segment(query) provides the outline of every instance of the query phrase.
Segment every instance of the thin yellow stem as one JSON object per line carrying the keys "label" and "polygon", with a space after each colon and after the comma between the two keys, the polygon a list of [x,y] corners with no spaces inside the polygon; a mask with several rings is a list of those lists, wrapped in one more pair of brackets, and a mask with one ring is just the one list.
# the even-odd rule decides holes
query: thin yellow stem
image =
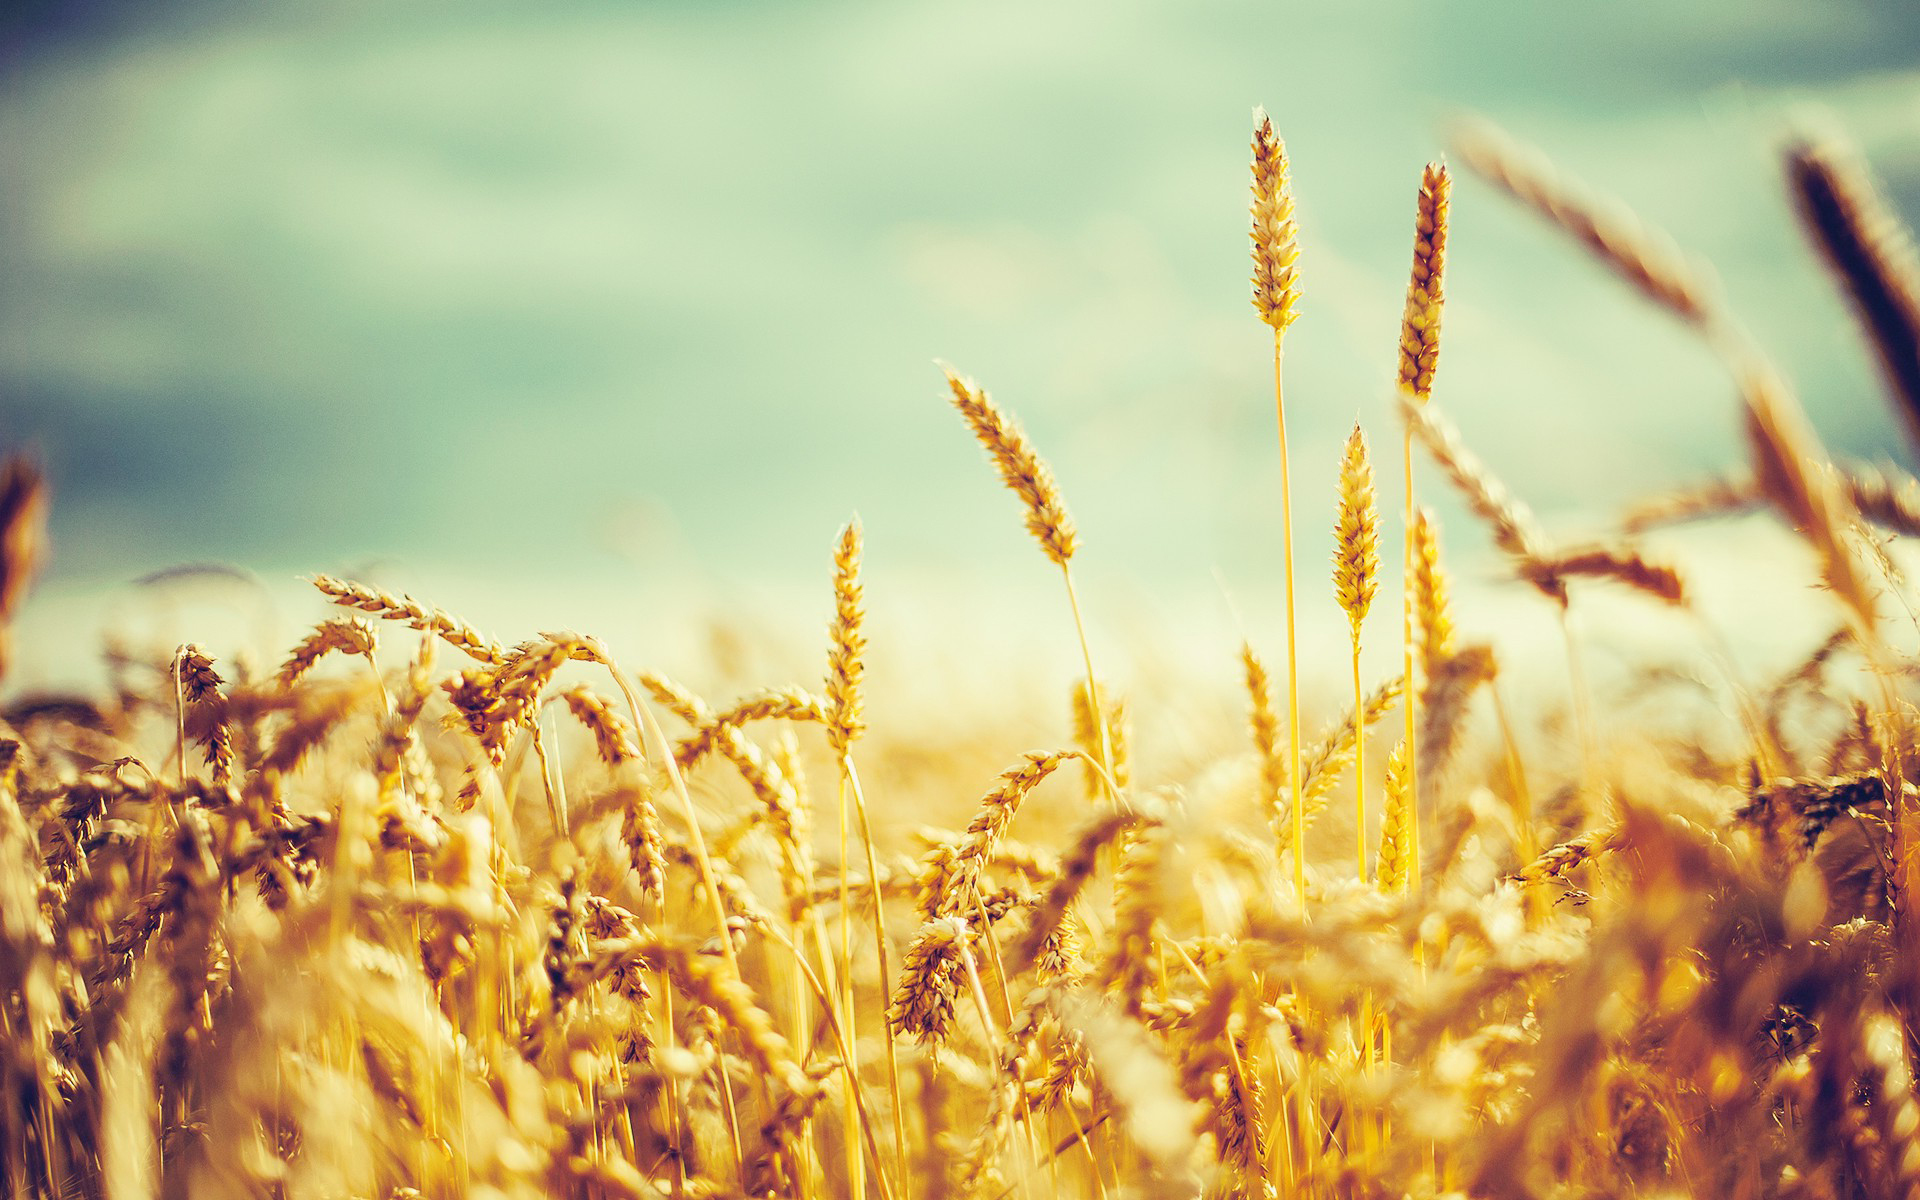
{"label": "thin yellow stem", "polygon": [[1590,695],[1582,659],[1570,617],[1570,605],[1562,601],[1559,616],[1567,655],[1569,682],[1581,759],[1580,790],[1584,792],[1587,787],[1592,785],[1596,751]]}
{"label": "thin yellow stem", "polygon": [[1118,790],[1112,777],[1113,755],[1106,715],[1100,703],[1088,641],[1070,566],[1063,561],[1061,568],[1086,673],[1084,684],[1089,714],[1096,729],[1100,756],[1099,765],[1109,800],[1118,802]]}
{"label": "thin yellow stem", "polygon": [[[1281,474],[1284,576],[1287,637],[1288,722],[1289,730],[1288,782],[1293,885],[1303,921],[1307,915],[1304,844],[1304,807],[1299,790],[1302,776],[1298,675],[1298,647],[1290,471],[1283,390],[1283,328],[1274,329],[1273,374]],[[1314,1107],[1306,1066],[1302,1061],[1299,1077],[1290,1092],[1293,1140],[1298,1142],[1298,1157],[1293,1165],[1294,1182],[1306,1177],[1305,1165],[1310,1153],[1309,1130]]]}
{"label": "thin yellow stem", "polygon": [[[737,982],[745,982],[733,945],[724,904],[698,815],[675,757],[673,747],[648,705],[638,705],[638,712],[646,736],[657,745],[671,790],[680,803],[693,845],[696,863],[716,922],[722,956],[728,971]],[[729,1125],[737,1175],[744,1165],[736,1117]],[[773,1111],[769,1084],[764,1075],[756,1075],[759,1091],[766,1111]],[[733,1118],[728,1077],[723,1068],[719,1073],[729,1118]]]}
{"label": "thin yellow stem", "polygon": [[1354,758],[1357,857],[1358,877],[1363,884],[1368,881],[1368,865],[1369,851],[1366,815],[1365,770],[1365,706],[1360,673],[1360,643],[1356,626],[1351,659],[1355,719],[1354,724],[1355,745]]}
{"label": "thin yellow stem", "polygon": [[[1008,989],[1008,977],[997,941],[991,934],[992,926],[977,884],[970,889],[977,929],[987,949],[988,961],[999,984],[999,994],[1007,1028],[1012,1029],[1016,1019]],[[1020,1120],[1028,1145],[1030,1158],[1037,1163],[1041,1159],[1033,1125],[1033,1109],[1024,1088],[1018,1091]],[[1046,1160],[1049,1176],[1049,1186],[1058,1195],[1059,1185],[1057,1162],[1050,1158]],[[1098,1180],[1098,1171],[1095,1163],[1095,1175]]]}
{"label": "thin yellow stem", "polygon": [[1273,371],[1281,474],[1284,572],[1287,634],[1287,650],[1289,749],[1289,795],[1290,799],[1293,882],[1302,914],[1307,913],[1304,862],[1304,806],[1299,799],[1302,763],[1299,710],[1296,604],[1290,474],[1283,387],[1283,330],[1276,329],[1274,335]]}
{"label": "thin yellow stem", "polygon": [[[872,885],[870,892],[880,992],[884,1012],[885,999],[892,995],[878,863],[868,812],[858,774],[849,751],[841,760],[843,774],[849,785],[865,851],[866,863]],[[884,1040],[888,1070],[892,1121],[903,1200],[910,1195],[911,1165],[904,1128],[903,1097],[900,1081],[897,1052],[891,1031],[887,1030]]]}
{"label": "thin yellow stem", "polygon": [[[676,1171],[673,1183],[673,1196],[677,1200],[685,1193],[686,1180],[685,1156],[679,1152],[682,1124],[680,1086],[675,1080],[664,1091],[670,1132],[673,1142]],[[643,708],[636,692],[621,671],[610,661],[605,665],[628,705],[637,730],[659,733],[659,725],[651,720],[650,711]],[[677,1032],[674,1018],[671,980],[663,975],[663,994],[662,1015],[668,1046],[677,1045]],[[665,758],[677,770],[671,746],[662,735],[657,738]],[[665,897],[660,895],[654,899],[661,908],[661,917],[665,916]]]}
{"label": "thin yellow stem", "polygon": [[830,1033],[841,1052],[842,1066],[847,1076],[847,1086],[874,1172],[875,1183],[883,1200],[893,1200],[892,1188],[883,1168],[879,1146],[873,1131],[872,1115],[857,1076],[853,1071],[849,1036],[835,1016],[833,999],[828,987],[812,969],[797,944],[770,925],[762,931],[768,938],[789,952],[800,974],[819,1001]]}
{"label": "thin yellow stem", "polygon": [[1408,841],[1409,845],[1406,890],[1417,891],[1420,884],[1421,856],[1417,719],[1420,682],[1415,671],[1415,550],[1413,533],[1417,520],[1414,484],[1411,426],[1403,428],[1403,458],[1405,509],[1405,550],[1403,558],[1403,620],[1404,740],[1407,770],[1408,802]]}
{"label": "thin yellow stem", "polygon": [[[1364,885],[1368,880],[1368,845],[1365,790],[1365,707],[1360,672],[1360,647],[1359,628],[1357,622],[1353,627],[1351,663],[1355,719],[1355,754],[1354,759],[1357,859],[1358,879]],[[1375,1022],[1372,996],[1369,990],[1363,996],[1356,1041],[1360,1071],[1370,1076],[1374,1069]],[[1370,1121],[1363,1117],[1358,1132],[1369,1156],[1375,1148],[1373,1137],[1375,1132]]]}
{"label": "thin yellow stem", "polygon": [[[847,1063],[850,1079],[857,1080],[859,1076],[857,1015],[852,954],[852,916],[848,873],[851,862],[850,821],[850,791],[847,774],[843,769],[838,784],[839,842],[840,856],[840,956],[842,965],[841,1000],[848,1028]],[[852,1132],[857,1117],[854,1088],[850,1087],[846,1098],[848,1195],[856,1198],[864,1196],[864,1183],[857,1145]],[[877,894],[879,884],[877,877],[870,881]]]}

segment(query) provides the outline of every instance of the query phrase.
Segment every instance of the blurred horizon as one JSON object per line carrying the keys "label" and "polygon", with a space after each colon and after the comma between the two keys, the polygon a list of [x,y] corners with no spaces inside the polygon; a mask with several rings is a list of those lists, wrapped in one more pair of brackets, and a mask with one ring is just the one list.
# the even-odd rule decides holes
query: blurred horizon
{"label": "blurred horizon", "polygon": [[[1303,315],[1287,341],[1298,563],[1305,579],[1322,571],[1338,446],[1358,418],[1385,462],[1398,435],[1389,392],[1419,172],[1457,114],[1487,116],[1714,264],[1735,309],[1796,382],[1811,417],[1836,455],[1913,462],[1846,308],[1794,224],[1777,152],[1797,127],[1836,128],[1860,146],[1906,221],[1920,217],[1920,19],[1903,0],[1545,6],[1506,0],[1459,7],[1110,4],[649,4],[61,3],[41,0],[0,17],[0,439],[40,447],[54,484],[52,586],[68,596],[184,562],[228,563],[277,581],[318,570],[619,588],[709,596],[821,586],[835,530],[858,511],[872,570],[929,591],[966,592],[1013,571],[1049,583],[995,478],[946,402],[935,359],[952,361],[1022,420],[1062,481],[1095,586],[1152,597],[1269,592],[1280,570],[1267,332],[1247,303],[1247,114],[1264,104],[1288,141],[1301,220]],[[1736,464],[1741,447],[1732,390],[1708,353],[1540,223],[1462,171],[1456,183],[1438,400],[1479,456],[1558,531],[1598,529],[1629,500]],[[1485,540],[1433,478],[1451,557],[1469,575],[1485,571]],[[1382,507],[1397,506],[1396,471],[1383,471]]]}

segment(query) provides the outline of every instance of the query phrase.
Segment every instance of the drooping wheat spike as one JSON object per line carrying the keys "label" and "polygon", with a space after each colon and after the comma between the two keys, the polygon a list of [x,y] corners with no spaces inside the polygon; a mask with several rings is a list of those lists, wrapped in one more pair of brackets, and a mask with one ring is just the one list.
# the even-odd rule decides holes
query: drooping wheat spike
{"label": "drooping wheat spike", "polygon": [[1525,575],[1526,567],[1551,560],[1552,551],[1529,509],[1509,494],[1505,488],[1460,441],[1458,434],[1432,404],[1419,403],[1403,392],[1400,412],[1413,436],[1420,440],[1464,497],[1473,513],[1488,524],[1497,547],[1512,558],[1527,580],[1557,602],[1565,603],[1564,584],[1555,576],[1544,573]]}
{"label": "drooping wheat spike", "polygon": [[1389,757],[1386,768],[1385,795],[1377,873],[1378,887],[1389,893],[1405,891],[1412,879],[1411,830],[1414,819],[1412,794],[1409,784],[1407,746],[1404,742],[1396,745]]}
{"label": "drooping wheat spike", "polygon": [[313,585],[335,603],[370,613],[383,619],[402,622],[417,630],[433,634],[483,663],[498,666],[508,657],[505,648],[483,636],[471,626],[441,610],[427,606],[409,596],[397,596],[383,590],[321,574],[312,578]]}
{"label": "drooping wheat spike", "polygon": [[1431,162],[1424,168],[1419,190],[1413,260],[1403,314],[1399,361],[1399,386],[1424,401],[1431,393],[1438,360],[1444,301],[1444,276],[1451,180],[1447,167]]}
{"label": "drooping wheat spike", "polygon": [[653,782],[643,774],[636,774],[623,781],[621,797],[625,802],[620,809],[620,839],[627,845],[627,860],[640,884],[640,894],[658,901],[665,899],[667,888],[666,840],[660,831],[660,809],[653,796]]}
{"label": "drooping wheat spike", "polygon": [[1697,520],[1745,513],[1755,508],[1762,502],[1751,479],[1739,477],[1715,477],[1637,502],[1621,518],[1620,529],[1627,534],[1639,534],[1668,525]]}
{"label": "drooping wheat spike", "polygon": [[1590,859],[1612,852],[1623,845],[1622,830],[1617,824],[1588,831],[1550,848],[1512,874],[1510,878],[1522,883],[1530,883],[1559,878]]}
{"label": "drooping wheat spike", "polygon": [[[1340,470],[1338,514],[1336,519],[1333,577],[1336,596],[1350,623],[1351,670],[1355,709],[1360,710],[1364,703],[1360,672],[1361,628],[1377,589],[1379,520],[1366,438],[1357,422],[1347,440]],[[1355,796],[1357,839],[1356,859],[1360,879],[1366,879],[1368,859],[1364,765],[1364,725],[1356,728],[1355,765]]]}
{"label": "drooping wheat spike", "polygon": [[283,686],[292,686],[327,653],[336,653],[365,656],[371,664],[377,645],[377,637],[371,624],[359,617],[341,617],[324,620],[296,646],[278,672],[277,681]]}
{"label": "drooping wheat spike", "polygon": [[540,697],[556,672],[574,655],[574,643],[563,635],[544,635],[503,654],[498,666],[490,670],[471,668],[442,686],[460,719],[485,750],[496,768],[504,762],[508,745],[515,733],[534,727]]}
{"label": "drooping wheat spike", "polygon": [[[1252,164],[1254,288],[1254,306],[1273,331],[1273,375],[1281,477],[1281,519],[1288,653],[1289,792],[1296,792],[1301,775],[1299,724],[1298,650],[1290,474],[1282,370],[1284,333],[1297,317],[1297,232],[1285,149],[1264,109],[1256,109]],[[1294,804],[1290,835],[1295,892],[1303,910],[1306,902],[1304,840],[1300,805]]]}
{"label": "drooping wheat spike", "polygon": [[986,392],[970,379],[963,378],[952,368],[943,366],[956,408],[991,457],[1004,483],[1021,499],[1027,510],[1026,526],[1049,559],[1064,568],[1078,546],[1078,535],[1048,464],[1036,453],[1019,423],[996,406]]}
{"label": "drooping wheat spike", "polygon": [[0,679],[4,679],[10,658],[12,622],[23,602],[30,583],[44,557],[48,489],[38,465],[26,454],[13,454],[0,469]]}
{"label": "drooping wheat spike", "polygon": [[593,737],[598,755],[607,766],[617,767],[640,758],[639,744],[631,724],[614,709],[606,698],[580,684],[561,693],[561,698],[575,718]]}
{"label": "drooping wheat spike", "polygon": [[937,892],[923,907],[930,917],[969,912],[980,884],[981,878],[1025,797],[1069,758],[1077,756],[1073,751],[1026,754],[1024,762],[1004,772],[996,786],[981,800],[977,812],[966,831],[966,837],[952,854],[951,863],[937,875]]}
{"label": "drooping wheat spike", "polygon": [[1265,109],[1255,108],[1255,130],[1252,141],[1252,184],[1253,302],[1263,321],[1280,334],[1296,319],[1298,295],[1296,265],[1298,256],[1297,233],[1289,176],[1289,164],[1283,140],[1277,136]]}
{"label": "drooping wheat spike", "polygon": [[[1078,546],[1077,533],[1049,467],[1035,452],[1017,422],[1001,412],[979,386],[942,363],[952,393],[953,403],[994,461],[1004,483],[1026,503],[1028,528],[1050,560],[1060,567],[1083,659],[1090,710],[1101,711],[1093,690],[1097,677],[1069,561]],[[1112,789],[1114,759],[1107,722],[1099,723],[1100,745],[1099,763],[1108,786]]]}
{"label": "drooping wheat spike", "polygon": [[862,548],[861,529],[857,516],[842,529],[834,554],[835,615],[830,628],[829,666],[826,681],[826,733],[837,757],[844,757],[863,730],[861,689],[865,640],[861,630],[863,599],[859,572]]}
{"label": "drooping wheat spike", "polygon": [[700,697],[670,679],[654,674],[642,674],[639,681],[659,703],[695,729],[703,731],[715,726],[700,754],[713,750],[730,761],[766,809],[791,868],[801,870],[807,844],[805,800],[800,788],[803,781],[793,762],[782,764],[771,759],[735,724],[715,724],[716,715]]}
{"label": "drooping wheat spike", "polygon": [[1910,234],[1882,196],[1868,167],[1850,147],[1800,142],[1787,151],[1787,174],[1803,225],[1846,290],[1861,323],[1870,338],[1911,437],[1920,445],[1920,268]]}
{"label": "drooping wheat spike", "polygon": [[[214,783],[223,785],[230,780],[232,760],[232,745],[227,723],[227,702],[221,690],[224,682],[213,667],[211,658],[198,646],[189,644],[180,648],[175,659],[175,669],[184,704],[182,712],[193,711],[205,724],[205,730],[197,740],[203,749]],[[184,777],[185,762],[181,764]]]}
{"label": "drooping wheat spike", "polygon": [[1581,186],[1560,174],[1542,152],[1518,144],[1489,122],[1474,120],[1460,126],[1453,141],[1456,154],[1477,173],[1570,234],[1625,281],[1688,324],[1704,329],[1716,321],[1709,284],[1667,236],[1647,227],[1621,204],[1594,199]]}
{"label": "drooping wheat spike", "polygon": [[693,733],[679,742],[674,751],[677,765],[683,771],[689,771],[709,754],[720,748],[729,739],[729,732],[750,723],[766,720],[780,720],[815,723],[825,721],[826,703],[800,688],[787,687],[766,689],[749,695],[730,708],[713,715]]}
{"label": "drooping wheat spike", "polygon": [[902,973],[889,1009],[888,1020],[893,1029],[902,1034],[913,1034],[924,1044],[936,1044],[945,1039],[954,1014],[954,1001],[959,987],[961,942],[969,933],[966,918],[952,916],[933,919],[922,926],[904,954]]}
{"label": "drooping wheat spike", "polygon": [[1561,552],[1522,566],[1522,578],[1543,580],[1547,586],[1562,586],[1569,576],[1608,579],[1639,591],[1676,607],[1684,607],[1688,601],[1684,581],[1673,567],[1651,560],[1629,547],[1600,545]]}

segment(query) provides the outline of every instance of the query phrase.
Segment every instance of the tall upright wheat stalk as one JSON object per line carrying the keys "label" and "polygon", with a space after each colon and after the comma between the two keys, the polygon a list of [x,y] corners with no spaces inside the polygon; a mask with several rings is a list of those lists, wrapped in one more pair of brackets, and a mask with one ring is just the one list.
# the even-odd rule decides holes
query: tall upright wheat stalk
{"label": "tall upright wheat stalk", "polygon": [[1289,786],[1292,814],[1290,832],[1293,885],[1303,913],[1306,906],[1303,805],[1300,799],[1301,764],[1298,671],[1297,616],[1290,473],[1283,380],[1284,335],[1298,315],[1297,232],[1285,147],[1264,110],[1256,108],[1252,152],[1252,255],[1254,264],[1252,303],[1273,334],[1273,378],[1281,472],[1282,542],[1286,611],[1289,750]]}
{"label": "tall upright wheat stalk", "polygon": [[[1412,263],[1400,334],[1398,384],[1404,396],[1422,404],[1430,397],[1437,367],[1444,302],[1444,276],[1451,178],[1445,165],[1431,162],[1424,168],[1419,188]],[[1419,887],[1421,845],[1419,817],[1418,729],[1417,614],[1414,580],[1417,569],[1413,533],[1418,515],[1413,467],[1413,433],[1409,425],[1403,433],[1403,484],[1405,504],[1403,575],[1403,671],[1406,682],[1404,736],[1408,802],[1406,886]]]}

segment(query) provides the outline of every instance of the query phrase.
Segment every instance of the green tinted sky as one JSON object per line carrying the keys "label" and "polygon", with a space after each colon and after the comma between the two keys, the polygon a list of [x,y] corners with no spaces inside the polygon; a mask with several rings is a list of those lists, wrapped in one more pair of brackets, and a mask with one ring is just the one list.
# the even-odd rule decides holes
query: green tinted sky
{"label": "green tinted sky", "polygon": [[[1318,530],[1339,442],[1354,419],[1394,441],[1387,391],[1418,175],[1450,113],[1485,113],[1637,208],[1716,264],[1738,308],[1795,376],[1828,440],[1858,455],[1901,451],[1842,309],[1797,236],[1778,186],[1776,150],[1794,118],[1826,113],[1861,141],[1909,218],[1920,212],[1920,19],[1905,0],[1545,3],[725,3],[377,4],[42,7],[13,17],[0,95],[0,435],[41,445],[57,477],[58,570],[70,577],[125,577],[181,560],[219,560],[277,573],[387,560],[568,576],[633,564],[714,578],[819,577],[835,528],[858,508],[875,555],[903,570],[972,571],[1027,555],[1016,515],[942,399],[936,356],[977,376],[1026,421],[1066,486],[1096,570],[1142,582],[1261,576],[1275,567],[1277,493],[1263,334],[1247,301],[1245,187],[1249,108],[1265,103],[1290,146],[1301,213],[1305,314],[1288,343],[1302,507]],[[1722,378],[1692,343],[1484,186],[1459,183],[1440,400],[1512,488],[1548,512],[1591,511],[1733,459],[1736,424]]]}

